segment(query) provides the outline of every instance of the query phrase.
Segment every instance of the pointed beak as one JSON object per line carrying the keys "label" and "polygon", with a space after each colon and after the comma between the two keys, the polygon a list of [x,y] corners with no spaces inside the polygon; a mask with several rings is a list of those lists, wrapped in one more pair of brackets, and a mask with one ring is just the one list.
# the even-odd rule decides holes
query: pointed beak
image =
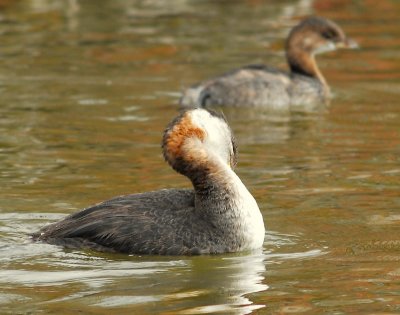
{"label": "pointed beak", "polygon": [[235,155],[231,155],[229,160],[227,164],[228,164],[228,165],[233,171],[235,168],[236,164],[236,160],[234,156]]}
{"label": "pointed beak", "polygon": [[359,48],[359,47],[358,43],[354,40],[350,38],[346,38],[345,40],[340,42],[336,43],[336,48],[349,49],[355,49]]}

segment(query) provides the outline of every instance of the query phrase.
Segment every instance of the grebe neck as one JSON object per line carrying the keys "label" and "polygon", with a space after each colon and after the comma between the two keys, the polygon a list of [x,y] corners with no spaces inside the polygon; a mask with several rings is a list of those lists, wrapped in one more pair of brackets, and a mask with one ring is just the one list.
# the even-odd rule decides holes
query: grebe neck
{"label": "grebe neck", "polygon": [[237,250],[258,248],[262,246],[265,231],[262,216],[255,200],[236,174],[230,167],[235,164],[233,138],[229,128],[224,121],[209,114],[204,110],[197,109],[182,115],[166,130],[163,140],[163,147],[164,157],[175,170],[190,179],[193,185],[195,198],[194,203],[194,210],[196,217],[207,222],[217,235],[223,235],[225,250],[236,248]]}
{"label": "grebe neck", "polygon": [[212,222],[213,226],[222,233],[226,234],[233,244],[240,244],[241,248],[253,249],[262,246],[265,230],[262,216],[254,198],[233,170],[223,161],[212,154],[208,154],[207,162],[202,169],[198,169],[189,176],[193,184],[195,192],[195,210],[198,216]]}
{"label": "grebe neck", "polygon": [[317,65],[314,54],[309,54],[304,52],[300,53],[292,53],[289,51],[287,55],[288,64],[293,75],[298,74],[312,78],[316,79],[321,83],[325,97],[329,97],[330,93],[330,89],[325,79]]}
{"label": "grebe neck", "polygon": [[231,217],[239,216],[243,203],[250,202],[255,202],[253,197],[233,170],[225,163],[211,158],[203,169],[197,169],[196,172],[187,176],[191,179],[195,192],[195,207],[207,216],[219,216],[225,213]]}
{"label": "grebe neck", "polygon": [[314,52],[309,48],[305,48],[303,43],[299,43],[299,38],[295,37],[288,40],[286,47],[286,55],[288,64],[290,68],[291,74],[297,74],[309,77],[315,79],[319,81],[323,87],[325,95],[329,95],[329,87],[316,62]]}

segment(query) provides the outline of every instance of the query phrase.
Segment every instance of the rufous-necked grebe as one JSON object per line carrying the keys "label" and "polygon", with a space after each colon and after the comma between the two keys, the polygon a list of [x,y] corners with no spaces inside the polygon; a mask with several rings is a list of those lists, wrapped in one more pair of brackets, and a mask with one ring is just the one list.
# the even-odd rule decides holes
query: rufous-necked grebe
{"label": "rufous-necked grebe", "polygon": [[199,108],[184,111],[170,123],[164,133],[162,144],[164,157],[173,169],[190,179],[194,189],[166,189],[117,197],[85,209],[43,228],[32,236],[34,240],[74,248],[87,248],[103,251],[133,254],[180,255],[214,254],[254,249],[262,247],[265,232],[263,219],[256,201],[232,169],[236,163],[236,148],[233,135],[224,117],[212,111]]}
{"label": "rufous-necked grebe", "polygon": [[325,103],[330,97],[329,87],[319,69],[315,60],[315,54],[321,53],[341,48],[357,48],[356,42],[348,38],[340,27],[332,21],[321,17],[308,17],[292,29],[286,41],[286,56],[291,72],[287,72],[263,65],[251,65],[231,71],[223,75],[200,83],[186,90],[180,101],[182,107],[202,107],[210,105],[229,106],[283,108],[296,105],[303,105],[321,103]]}

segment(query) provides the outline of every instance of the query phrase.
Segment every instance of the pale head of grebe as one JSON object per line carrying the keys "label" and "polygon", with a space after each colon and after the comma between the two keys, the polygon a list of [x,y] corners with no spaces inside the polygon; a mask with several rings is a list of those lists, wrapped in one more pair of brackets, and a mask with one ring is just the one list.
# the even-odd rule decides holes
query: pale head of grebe
{"label": "pale head of grebe", "polygon": [[162,143],[164,156],[167,162],[178,172],[186,176],[190,177],[191,173],[201,169],[219,168],[222,165],[226,165],[232,168],[236,165],[236,147],[233,135],[223,115],[215,112],[202,109],[187,110],[171,122],[165,131]]}
{"label": "pale head of grebe", "polygon": [[288,62],[292,73],[302,74],[318,78],[322,83],[326,85],[325,79],[320,72],[315,62],[314,55],[338,49],[339,48],[357,48],[358,46],[355,41],[347,37],[344,32],[337,24],[330,20],[319,17],[311,17],[304,20],[291,30],[286,42],[286,53]]}

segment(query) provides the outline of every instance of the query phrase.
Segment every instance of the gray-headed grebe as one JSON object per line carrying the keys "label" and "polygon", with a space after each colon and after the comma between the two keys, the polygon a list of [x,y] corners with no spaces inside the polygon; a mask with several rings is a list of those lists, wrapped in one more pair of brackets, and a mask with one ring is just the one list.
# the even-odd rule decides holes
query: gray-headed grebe
{"label": "gray-headed grebe", "polygon": [[60,221],[45,227],[32,236],[34,240],[74,248],[87,248],[103,251],[133,254],[182,255],[214,254],[261,248],[265,232],[263,220],[256,201],[232,169],[236,163],[236,148],[233,135],[223,116],[211,111],[199,108],[185,111],[172,121],[164,132],[162,143],[164,157],[173,169],[189,178],[195,190],[185,189],[166,189],[117,197],[88,208],[71,215]]}
{"label": "gray-headed grebe", "polygon": [[286,56],[291,72],[287,72],[263,65],[250,65],[237,69],[215,78],[204,81],[186,90],[180,101],[182,107],[202,107],[210,105],[241,106],[255,107],[284,108],[293,105],[302,105],[324,103],[330,96],[329,88],[316,63],[314,55],[340,48],[354,48],[358,47],[354,41],[348,38],[340,27],[332,21],[319,17],[309,17],[301,22],[291,30],[286,41]]}

